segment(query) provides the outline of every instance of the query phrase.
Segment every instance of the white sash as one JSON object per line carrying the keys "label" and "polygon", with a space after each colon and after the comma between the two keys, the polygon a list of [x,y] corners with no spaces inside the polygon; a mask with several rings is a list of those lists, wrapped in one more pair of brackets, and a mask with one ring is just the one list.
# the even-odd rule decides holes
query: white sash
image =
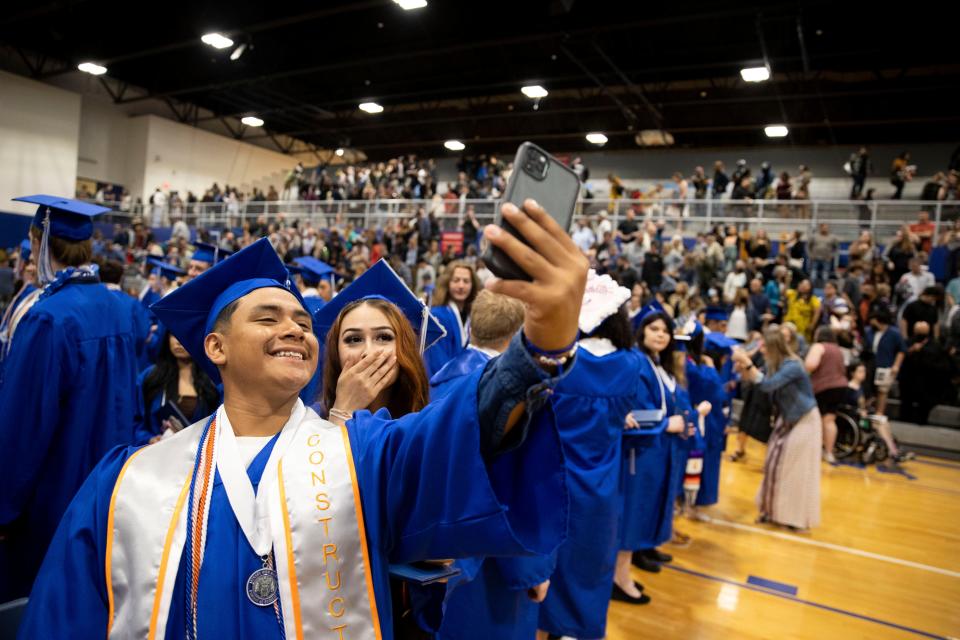
{"label": "white sash", "polygon": [[[381,638],[358,486],[346,430],[319,418],[311,409],[304,409],[298,425],[292,420],[283,430],[292,432],[287,450],[278,454],[272,480],[265,469],[260,492],[267,496],[267,529],[272,537],[286,637],[291,639],[316,638],[371,640]],[[160,638],[164,637],[175,579],[185,541],[189,486],[199,440],[207,422],[207,418],[165,440],[141,449],[127,461],[120,473],[111,499],[106,541],[109,638]],[[246,585],[238,584],[235,588],[241,593]],[[260,539],[254,525],[254,539]]]}

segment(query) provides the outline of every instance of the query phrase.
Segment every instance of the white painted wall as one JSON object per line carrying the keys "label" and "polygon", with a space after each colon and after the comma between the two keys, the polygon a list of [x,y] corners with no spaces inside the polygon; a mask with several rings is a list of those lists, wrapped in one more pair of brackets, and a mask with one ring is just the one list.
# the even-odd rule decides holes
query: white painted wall
{"label": "white painted wall", "polygon": [[255,182],[264,177],[281,171],[286,172],[295,166],[296,158],[155,116],[149,115],[134,119],[147,121],[146,162],[142,190],[130,192],[146,198],[158,187],[165,191],[173,189],[185,195],[188,190],[199,196],[215,182],[222,187],[227,184],[247,189]]}
{"label": "white painted wall", "polygon": [[76,185],[81,102],[81,96],[16,75],[0,72],[0,210],[33,214],[36,206],[10,202],[12,197],[37,193],[72,196]]}
{"label": "white painted wall", "polygon": [[79,153],[77,163],[77,173],[78,177],[128,186],[133,177],[129,160],[131,125],[132,119],[113,105],[109,100],[105,100],[95,95],[82,95],[80,120]]}

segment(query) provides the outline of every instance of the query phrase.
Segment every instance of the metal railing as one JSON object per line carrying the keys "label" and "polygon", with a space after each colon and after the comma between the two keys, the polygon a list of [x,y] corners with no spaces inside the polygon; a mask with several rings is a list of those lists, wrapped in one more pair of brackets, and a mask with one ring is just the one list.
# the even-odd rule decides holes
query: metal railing
{"label": "metal railing", "polygon": [[[679,233],[686,236],[708,231],[718,225],[735,225],[739,228],[765,229],[772,240],[797,229],[809,235],[823,222],[828,223],[833,234],[843,241],[854,239],[861,230],[870,230],[878,241],[889,239],[901,225],[916,222],[918,212],[926,211],[938,234],[942,227],[960,217],[960,201],[875,200],[871,201],[827,200],[733,200],[725,199],[675,200],[584,199],[577,203],[574,217],[606,214],[615,229],[631,208],[640,220],[663,221],[667,237]],[[145,205],[133,211],[122,211],[116,203],[114,213],[105,216],[104,221],[129,222],[136,218],[151,226],[169,226],[174,219],[182,219],[189,225],[207,229],[238,228],[247,223],[308,223],[315,228],[342,227],[349,224],[356,228],[380,228],[415,216],[419,210],[435,213],[442,231],[458,230],[469,208],[473,208],[479,223],[484,224],[495,221],[500,202],[496,200],[392,200],[290,201],[259,201],[234,204],[218,203],[195,203],[176,208]]]}

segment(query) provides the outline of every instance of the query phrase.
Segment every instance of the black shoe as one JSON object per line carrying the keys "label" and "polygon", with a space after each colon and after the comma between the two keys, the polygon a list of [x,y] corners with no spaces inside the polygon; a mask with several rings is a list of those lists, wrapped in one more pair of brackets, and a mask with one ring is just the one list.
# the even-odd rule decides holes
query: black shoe
{"label": "black shoe", "polygon": [[673,556],[669,554],[661,552],[656,549],[653,549],[644,551],[648,558],[656,562],[663,563],[668,563],[673,560]]}
{"label": "black shoe", "polygon": [[661,571],[661,567],[660,564],[648,557],[644,551],[637,551],[633,553],[632,560],[632,564],[639,569],[653,573],[657,573]]}
{"label": "black shoe", "polygon": [[611,600],[621,602],[640,605],[650,603],[651,597],[641,592],[641,596],[637,598],[632,597],[624,592],[615,582],[612,587],[612,591]]}
{"label": "black shoe", "polygon": [[892,457],[893,461],[899,464],[916,458],[916,454],[911,451],[901,451],[897,455]]}

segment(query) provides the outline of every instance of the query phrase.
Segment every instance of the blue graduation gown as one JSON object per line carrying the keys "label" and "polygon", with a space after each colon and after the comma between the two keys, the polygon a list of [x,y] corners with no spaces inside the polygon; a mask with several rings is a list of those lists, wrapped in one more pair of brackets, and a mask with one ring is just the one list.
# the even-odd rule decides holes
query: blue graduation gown
{"label": "blue graduation gown", "polygon": [[111,289],[111,292],[116,296],[119,301],[121,306],[127,308],[131,316],[136,338],[136,353],[138,361],[138,366],[142,369],[147,362],[147,341],[150,332],[151,320],[149,311],[144,307],[142,303],[123,291],[118,289]]}
{"label": "blue graduation gown", "polygon": [[[566,496],[562,455],[549,402],[532,416],[520,456],[498,456],[486,462],[480,454],[478,415],[485,410],[477,399],[480,370],[465,380],[461,394],[394,421],[385,410],[359,413],[347,424],[365,521],[376,602],[384,639],[393,637],[388,565],[434,558],[551,553],[562,540],[565,528]],[[64,518],[34,588],[19,638],[57,637],[68,620],[73,638],[104,638],[106,630],[107,598],[105,591],[105,533],[110,497],[121,467],[135,448],[120,448],[109,453],[84,484]],[[213,487],[204,563],[200,573],[198,636],[238,639],[282,638],[272,607],[258,608],[249,602],[242,588],[249,574],[263,564],[244,538],[221,485]],[[184,605],[184,571],[178,571],[165,638],[183,638]],[[257,465],[252,463],[248,471],[253,477]],[[268,454],[266,449],[259,454],[264,463]]]}
{"label": "blue graduation gown", "polygon": [[442,367],[465,349],[464,340],[456,314],[449,306],[435,306],[430,308],[430,312],[446,330],[446,335],[425,351],[423,355],[428,377],[434,376]]}
{"label": "blue graduation gown", "polygon": [[[697,428],[693,436],[679,435],[673,437],[671,441],[673,457],[673,480],[675,484],[674,491],[674,497],[683,496],[683,483],[688,459],[691,451],[698,450],[703,451],[704,441]],[[675,391],[677,404],[684,416],[687,426],[697,426],[699,421],[697,415],[692,406],[688,390],[679,386]]]}
{"label": "blue graduation gown", "polygon": [[21,321],[0,382],[0,436],[0,468],[5,470],[3,490],[0,494],[0,526],[10,529],[6,540],[0,543],[0,566],[6,556],[9,566],[0,567],[0,601],[26,595],[62,515],[87,475],[109,449],[132,442],[136,397],[136,332],[131,314],[102,283],[68,282],[37,302]]}
{"label": "blue graduation gown", "polygon": [[703,465],[700,488],[697,497],[696,504],[702,506],[715,504],[718,500],[718,493],[721,461],[726,441],[725,431],[727,422],[723,409],[727,402],[727,394],[719,374],[714,367],[705,364],[697,365],[689,359],[685,365],[691,403],[694,407],[704,400],[709,401],[713,407],[705,419],[705,433],[703,455]]}
{"label": "blue graduation gown", "polygon": [[484,365],[490,360],[490,356],[480,350],[468,347],[444,365],[430,378],[431,394],[431,400],[435,401],[447,395],[457,381]]}
{"label": "blue graduation gown", "polygon": [[[621,487],[623,506],[620,528],[620,550],[651,549],[669,540],[672,534],[673,507],[679,487],[675,479],[677,473],[681,472],[681,451],[679,436],[665,432],[666,422],[660,429],[624,431],[621,461]],[[634,409],[660,409],[661,398],[655,370],[641,354],[641,366],[637,398],[647,401]],[[665,384],[666,416],[684,411],[682,396],[676,392],[671,393]]]}
{"label": "blue graduation gown", "polygon": [[622,439],[626,414],[650,399],[637,397],[637,380],[644,365],[650,366],[644,357],[631,350],[620,350],[600,357],[580,349],[576,368],[557,387],[554,394],[554,404],[568,468],[568,486],[571,498],[570,526],[567,540],[558,550],[557,564],[546,599],[540,607],[539,628],[553,634],[578,638],[601,638],[605,636],[605,627],[617,552],[619,548],[618,527],[622,503],[619,490]]}
{"label": "blue graduation gown", "polygon": [[[144,381],[153,370],[155,366],[151,366],[139,374],[137,378],[137,401],[136,414],[134,420],[134,430],[135,434],[133,444],[140,445],[146,444],[152,437],[163,434],[162,421],[158,415],[163,404],[163,393],[157,393],[151,400],[150,405],[146,406],[143,390]],[[185,416],[193,422],[197,421],[210,414],[216,407],[205,406],[203,402],[198,402],[193,415]]]}
{"label": "blue graduation gown", "polygon": [[[9,314],[8,318],[15,314],[17,309],[32,292],[36,291],[37,287],[31,284],[27,284],[10,302],[3,315]],[[2,367],[8,347],[0,342],[0,379],[2,379]],[[0,325],[0,332],[5,332],[7,327],[7,321]]]}

